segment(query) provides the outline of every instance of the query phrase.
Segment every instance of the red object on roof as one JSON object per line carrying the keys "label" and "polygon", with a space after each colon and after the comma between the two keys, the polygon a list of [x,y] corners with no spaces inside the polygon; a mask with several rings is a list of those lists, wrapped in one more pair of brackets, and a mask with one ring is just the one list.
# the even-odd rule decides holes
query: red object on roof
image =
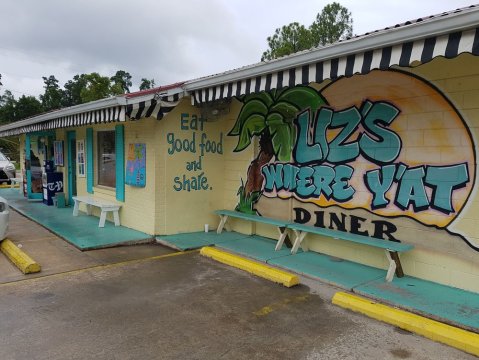
{"label": "red object on roof", "polygon": [[148,95],[149,94],[154,94],[159,92],[163,92],[168,90],[181,87],[185,82],[179,82],[172,84],[149,89],[135,92],[126,94],[124,94],[126,98],[131,98]]}

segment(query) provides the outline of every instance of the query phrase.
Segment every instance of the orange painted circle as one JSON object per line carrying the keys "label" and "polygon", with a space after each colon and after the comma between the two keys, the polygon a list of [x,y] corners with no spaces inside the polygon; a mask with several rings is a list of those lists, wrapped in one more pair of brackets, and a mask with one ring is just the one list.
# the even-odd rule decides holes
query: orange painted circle
{"label": "orange painted circle", "polygon": [[[467,162],[470,180],[464,188],[454,190],[452,200],[454,212],[448,215],[431,208],[427,210],[415,212],[411,207],[405,211],[393,204],[397,188],[396,182],[386,195],[390,202],[386,208],[371,211],[372,195],[365,185],[363,177],[366,171],[378,168],[377,164],[372,163],[360,156],[353,162],[347,163],[355,169],[350,184],[357,190],[352,200],[341,204],[322,198],[313,202],[323,207],[338,205],[344,208],[363,208],[383,216],[408,216],[425,224],[445,227],[454,219],[464,206],[472,190],[475,178],[475,161],[474,144],[466,125],[453,105],[432,85],[418,78],[399,71],[374,71],[366,75],[357,75],[350,78],[342,78],[332,83],[321,91],[333,110],[339,111],[354,106],[359,108],[364,101],[385,101],[392,104],[401,111],[389,127],[402,139],[402,149],[395,163],[402,162],[409,167],[425,165],[444,166]],[[361,126],[347,141],[354,141],[364,130]],[[328,130],[328,138],[333,139],[338,131]],[[432,189],[426,187],[428,198],[431,199]]]}

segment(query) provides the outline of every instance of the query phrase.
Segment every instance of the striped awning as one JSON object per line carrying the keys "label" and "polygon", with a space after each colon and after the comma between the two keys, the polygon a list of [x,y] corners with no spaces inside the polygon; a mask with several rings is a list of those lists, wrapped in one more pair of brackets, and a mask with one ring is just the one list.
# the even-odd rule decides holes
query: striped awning
{"label": "striped awning", "polygon": [[137,120],[148,117],[153,117],[157,119],[161,119],[177,105],[183,96],[183,90],[181,88],[173,90],[178,92],[168,96],[161,96],[155,93],[127,98],[121,96],[104,100],[100,100],[94,108],[85,109],[90,103],[60,110],[44,114],[0,127],[0,137],[13,136],[27,133],[73,127],[116,122],[123,122],[129,120]]}
{"label": "striped awning", "polygon": [[125,111],[124,106],[115,106],[106,108],[59,117],[27,125],[21,126],[20,122],[9,124],[13,126],[20,125],[7,130],[0,131],[0,137],[11,136],[40,131],[52,130],[60,128],[106,123],[125,121]]}
{"label": "striped awning", "polygon": [[[442,56],[449,59],[453,58],[462,53],[470,53],[474,55],[479,55],[479,28],[471,29],[398,44],[351,54],[341,57],[329,59],[322,59],[318,61],[298,66],[218,85],[192,90],[194,99],[197,104],[254,93],[298,85],[306,85],[313,82],[320,83],[327,79],[334,80],[342,76],[350,77],[356,74],[366,74],[375,69],[386,70],[393,66],[407,67],[421,63],[426,63],[437,57]],[[322,51],[318,50],[319,58]]]}
{"label": "striped awning", "polygon": [[183,96],[183,93],[177,93],[171,96],[159,97],[155,97],[151,99],[130,104],[126,105],[126,115],[129,120],[138,120],[142,118],[151,117],[155,118],[160,120],[178,104]]}

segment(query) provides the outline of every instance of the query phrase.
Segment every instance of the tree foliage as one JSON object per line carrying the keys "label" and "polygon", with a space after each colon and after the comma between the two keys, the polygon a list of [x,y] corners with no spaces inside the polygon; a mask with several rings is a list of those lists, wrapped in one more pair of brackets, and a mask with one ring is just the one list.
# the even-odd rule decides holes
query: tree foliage
{"label": "tree foliage", "polygon": [[45,91],[43,95],[40,95],[40,98],[44,111],[48,111],[57,109],[61,108],[62,104],[63,94],[63,90],[61,90],[57,80],[53,74],[48,77],[42,77],[45,85],[44,86]]}
{"label": "tree foliage", "polygon": [[326,5],[323,9],[321,13],[318,13],[316,19],[311,26],[310,29],[312,40],[316,46],[329,44],[352,36],[353,26],[353,21],[351,13],[347,9],[336,2]]}
{"label": "tree foliage", "polygon": [[142,78],[141,81],[139,88],[142,92],[142,90],[146,90],[151,89],[155,87],[155,80],[153,79],[150,80],[146,78]]}
{"label": "tree foliage", "polygon": [[267,38],[269,49],[263,53],[261,60],[269,60],[277,58],[310,48],[312,46],[311,35],[310,31],[296,21],[290,24],[276,29],[274,35]]}
{"label": "tree foliage", "polygon": [[42,104],[38,99],[33,96],[27,96],[23,95],[17,100],[16,104],[15,119],[16,121],[30,117],[38,114],[44,111]]}
{"label": "tree foliage", "polygon": [[[38,99],[36,97],[23,95],[16,100],[11,91],[7,90],[0,97],[0,124],[4,124],[24,119],[41,113],[47,111],[57,110],[63,107],[68,107],[121,94],[129,93],[132,86],[132,77],[130,73],[123,70],[119,70],[112,76],[103,76],[95,72],[88,74],[78,74],[64,84],[63,89],[59,84],[59,80],[53,75],[42,77],[44,84],[44,93],[40,95]],[[155,83],[154,79],[141,78],[140,90],[150,89],[155,87]],[[2,76],[0,73],[0,86],[3,86],[2,81]]]}
{"label": "tree foliage", "polygon": [[32,96],[28,96],[22,95],[17,101],[11,92],[12,91],[6,90],[2,96],[0,96],[0,123],[3,124],[12,122],[24,119],[38,114],[43,112],[43,108],[42,104],[39,100]]}
{"label": "tree foliage", "polygon": [[309,28],[296,22],[284,26],[276,29],[274,34],[267,38],[268,46],[268,50],[262,53],[261,61],[270,60],[285,56],[296,52],[331,43],[338,41],[352,35],[353,27],[353,21],[352,16],[348,9],[335,2],[325,6],[320,13],[317,14],[316,19]]}
{"label": "tree foliage", "polygon": [[93,101],[109,97],[112,93],[111,90],[110,77],[102,76],[98,73],[95,72],[90,74],[85,75],[86,83],[85,88],[81,89],[80,94],[82,103]]}
{"label": "tree foliage", "polygon": [[117,94],[131,93],[130,92],[130,88],[132,85],[132,80],[131,82],[132,77],[130,73],[126,72],[123,70],[118,70],[115,74],[115,75],[110,78],[112,85],[111,84],[112,93]]}
{"label": "tree foliage", "polygon": [[87,82],[86,75],[84,74],[78,75],[78,74],[73,77],[73,80],[69,80],[65,83],[64,88],[63,106],[67,107],[77,105],[82,103],[81,93],[82,89],[86,88]]}

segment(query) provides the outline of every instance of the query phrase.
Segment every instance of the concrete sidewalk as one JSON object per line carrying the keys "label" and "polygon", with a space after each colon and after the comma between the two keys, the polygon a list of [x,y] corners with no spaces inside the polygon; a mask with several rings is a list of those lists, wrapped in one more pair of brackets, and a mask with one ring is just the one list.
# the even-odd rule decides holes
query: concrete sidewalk
{"label": "concrete sidewalk", "polygon": [[34,274],[24,275],[2,254],[0,254],[0,283],[5,283],[45,276],[99,266],[173,253],[173,251],[162,246],[153,244],[145,244],[133,246],[126,246],[83,252],[36,223],[30,220],[13,210],[10,214],[10,221],[8,233],[9,238],[18,246],[37,261],[42,267],[42,272]]}
{"label": "concrete sidewalk", "polygon": [[99,218],[95,216],[89,216],[80,212],[79,216],[73,217],[71,207],[61,208],[57,208],[53,206],[47,206],[40,202],[33,202],[29,201],[19,193],[17,189],[4,188],[0,190],[0,196],[4,197],[8,202],[10,207],[14,209],[28,218],[40,224],[55,234],[61,237],[80,250],[88,250],[146,242],[150,242],[154,239],[151,235],[122,226],[115,227],[113,223],[107,221],[104,228],[98,228]]}

